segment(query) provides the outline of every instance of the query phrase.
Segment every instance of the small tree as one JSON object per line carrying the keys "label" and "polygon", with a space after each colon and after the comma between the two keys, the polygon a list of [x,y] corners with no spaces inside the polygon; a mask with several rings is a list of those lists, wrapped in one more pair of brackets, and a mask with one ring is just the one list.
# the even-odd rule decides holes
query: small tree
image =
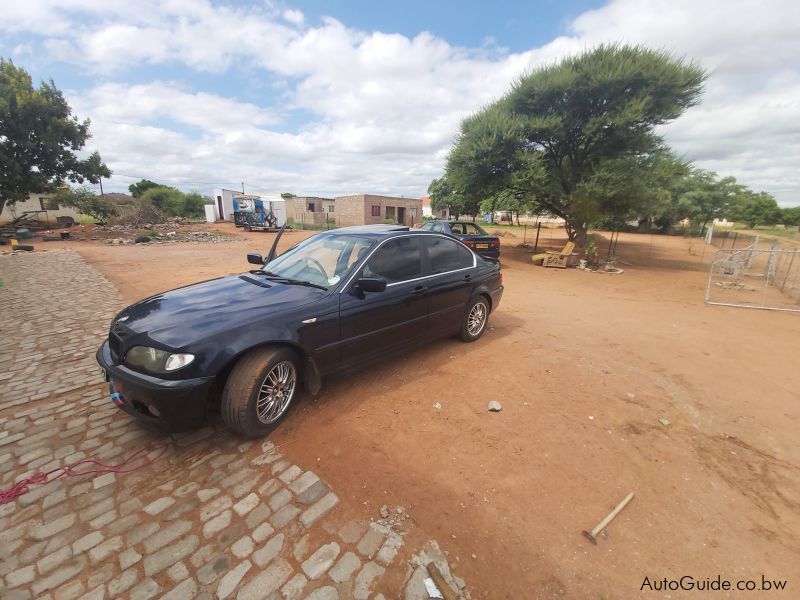
{"label": "small tree", "polygon": [[152,203],[157,209],[171,216],[178,216],[182,214],[183,210],[184,196],[183,192],[174,188],[163,186],[158,186],[146,190],[140,197],[143,201]]}
{"label": "small tree", "polygon": [[204,206],[207,204],[213,204],[213,200],[209,197],[193,191],[185,194],[182,209],[181,216],[194,219],[199,218],[204,216],[205,212]]}
{"label": "small tree", "polygon": [[71,108],[53,82],[42,82],[35,90],[29,73],[0,57],[0,214],[5,205],[26,200],[30,194],[57,191],[66,181],[98,183],[101,177],[111,177],[111,172],[96,152],[81,160],[77,155],[89,138],[90,120],[80,121],[72,115]]}
{"label": "small tree", "polygon": [[109,218],[118,215],[118,209],[114,204],[104,199],[85,187],[81,187],[76,189],[67,188],[63,188],[57,191],[53,199],[60,205],[72,207],[82,214],[92,217],[100,224],[105,224]]}

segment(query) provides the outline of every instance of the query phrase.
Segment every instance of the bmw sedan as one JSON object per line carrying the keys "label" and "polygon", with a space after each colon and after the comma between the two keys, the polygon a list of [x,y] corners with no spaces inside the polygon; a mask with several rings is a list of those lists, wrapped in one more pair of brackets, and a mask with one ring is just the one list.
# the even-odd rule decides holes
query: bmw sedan
{"label": "bmw sedan", "polygon": [[275,244],[267,260],[252,252],[247,259],[259,267],[241,274],[218,278],[152,296],[122,310],[112,321],[109,335],[96,354],[108,384],[113,402],[121,409],[148,424],[176,430],[202,425],[217,411],[230,428],[246,436],[264,436],[274,429],[290,409],[302,388],[315,395],[326,375],[363,369],[370,362],[403,352],[439,337],[458,336],[465,342],[473,342],[483,335],[491,311],[498,306],[504,289],[499,263],[485,260],[459,241],[446,235],[394,226],[378,225],[337,229],[310,237],[273,260]]}

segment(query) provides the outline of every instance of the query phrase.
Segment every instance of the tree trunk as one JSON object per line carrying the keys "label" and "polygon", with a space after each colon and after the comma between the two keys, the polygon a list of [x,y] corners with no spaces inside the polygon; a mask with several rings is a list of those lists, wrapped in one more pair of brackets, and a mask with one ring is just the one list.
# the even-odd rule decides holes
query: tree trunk
{"label": "tree trunk", "polygon": [[575,223],[568,221],[566,223],[566,229],[568,236],[568,240],[574,242],[577,248],[584,248],[588,240],[588,228],[586,223]]}
{"label": "tree trunk", "polygon": [[6,200],[4,198],[0,198],[0,215],[2,215],[2,213],[6,204]]}

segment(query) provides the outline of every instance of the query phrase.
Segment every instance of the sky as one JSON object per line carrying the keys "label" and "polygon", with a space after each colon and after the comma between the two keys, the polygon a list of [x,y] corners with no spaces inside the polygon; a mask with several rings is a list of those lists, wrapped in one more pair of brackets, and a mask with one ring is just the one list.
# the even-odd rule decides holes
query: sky
{"label": "sky", "polygon": [[361,193],[419,197],[441,173],[462,119],[504,94],[519,75],[605,42],[639,43],[697,61],[710,74],[701,103],[659,130],[674,150],[697,165],[774,195],[782,206],[800,205],[800,3],[796,0],[549,0],[510,2],[411,0],[392,2],[330,0],[213,2],[205,0],[0,0],[0,55],[29,71],[35,81],[52,79],[80,118],[90,118],[92,138],[84,150],[98,150],[114,174],[104,185],[104,191],[126,191],[129,184],[142,178],[210,195],[215,187],[326,196]]}

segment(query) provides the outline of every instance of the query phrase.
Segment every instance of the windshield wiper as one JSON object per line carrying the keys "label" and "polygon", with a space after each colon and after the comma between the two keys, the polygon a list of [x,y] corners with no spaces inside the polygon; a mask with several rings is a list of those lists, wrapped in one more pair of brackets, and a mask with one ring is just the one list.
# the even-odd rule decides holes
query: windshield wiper
{"label": "windshield wiper", "polygon": [[257,274],[264,275],[268,280],[280,282],[291,285],[300,285],[308,287],[312,287],[326,291],[329,289],[321,285],[303,280],[295,279],[279,275],[275,273],[261,269],[256,269],[248,271],[252,274]]}

